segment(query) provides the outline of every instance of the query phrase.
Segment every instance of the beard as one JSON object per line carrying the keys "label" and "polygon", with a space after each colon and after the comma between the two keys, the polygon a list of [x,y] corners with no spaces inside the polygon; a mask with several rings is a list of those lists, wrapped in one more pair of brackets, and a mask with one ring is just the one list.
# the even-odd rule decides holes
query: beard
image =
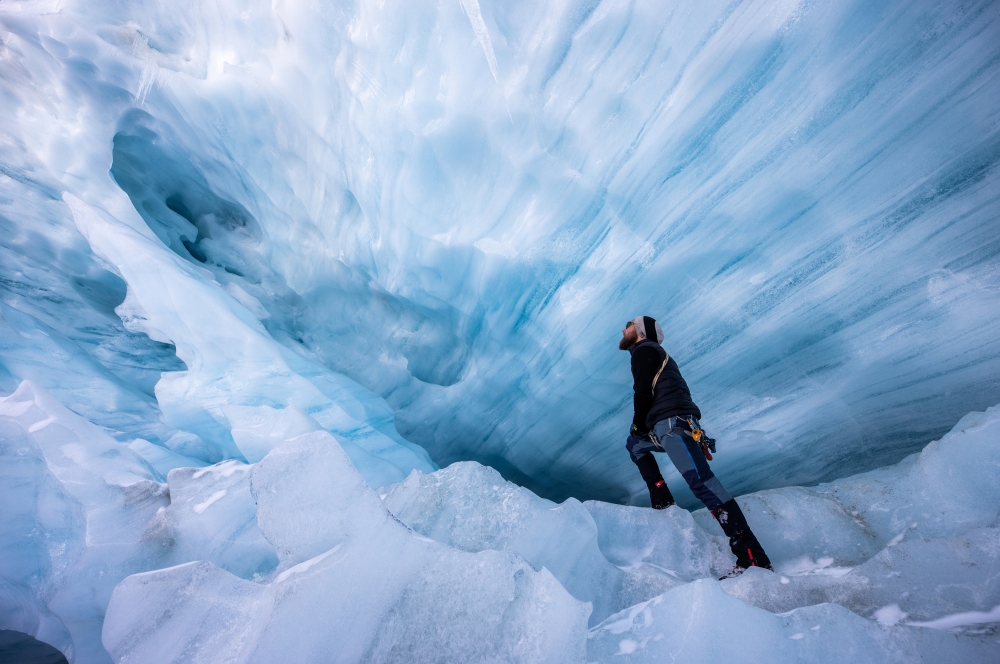
{"label": "beard", "polygon": [[636,342],[637,340],[635,335],[623,335],[623,336],[619,343],[619,349],[625,351],[629,350]]}

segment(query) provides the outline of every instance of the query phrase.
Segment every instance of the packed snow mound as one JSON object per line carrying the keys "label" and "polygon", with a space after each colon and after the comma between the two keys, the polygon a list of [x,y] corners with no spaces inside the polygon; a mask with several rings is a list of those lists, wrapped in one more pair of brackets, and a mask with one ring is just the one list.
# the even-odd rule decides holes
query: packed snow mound
{"label": "packed snow mound", "polygon": [[[762,661],[844,661],[912,661],[919,654],[935,661],[996,661],[1000,609],[1000,407],[965,417],[949,434],[895,466],[811,488],[782,488],[739,497],[748,520],[774,562],[775,572],[753,569],[736,579],[714,580],[734,562],[719,528],[704,510],[692,514],[675,506],[664,511],[572,499],[556,505],[504,480],[495,470],[467,461],[427,474],[415,469],[404,481],[375,490],[369,486],[335,436],[323,430],[300,434],[280,442],[256,465],[229,459],[209,466],[173,467],[145,441],[119,442],[27,381],[0,403],[0,503],[6,506],[0,531],[0,629],[15,629],[59,648],[71,662],[264,662],[278,659],[356,661],[620,661],[705,661],[749,652]],[[720,640],[719,624],[736,630]]]}
{"label": "packed snow mound", "polygon": [[[1000,402],[1000,284],[996,267],[1000,145],[1000,11],[994,2],[715,0],[677,7],[653,0],[506,0],[279,2],[232,0],[213,2],[39,0],[0,4],[0,310],[0,390],[9,395],[27,378],[121,441],[137,438],[209,464],[228,458],[257,462],[286,434],[329,430],[372,484],[399,482],[412,470],[476,459],[545,497],[644,502],[643,487],[621,447],[628,421],[629,375],[615,338],[623,322],[645,312],[658,318],[723,454],[716,467],[734,493],[829,480],[896,462],[945,430],[964,413]],[[283,410],[287,419],[263,431],[268,410]]]}

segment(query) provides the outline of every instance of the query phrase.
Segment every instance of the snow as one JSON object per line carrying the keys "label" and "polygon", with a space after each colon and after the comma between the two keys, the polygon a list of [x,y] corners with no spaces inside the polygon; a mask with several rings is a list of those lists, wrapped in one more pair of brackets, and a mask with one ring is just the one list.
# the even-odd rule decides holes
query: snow
{"label": "snow", "polygon": [[193,509],[196,514],[201,514],[213,504],[226,495],[227,491],[223,489],[214,493],[206,500],[194,506]]}
{"label": "snow", "polygon": [[987,612],[975,611],[965,612],[944,616],[935,620],[924,622],[915,622],[907,623],[913,626],[944,630],[954,630],[958,628],[977,625],[996,623],[1000,622],[1000,604]]}
{"label": "snow", "polygon": [[[663,4],[654,0],[219,2],[27,0],[0,4],[0,501],[0,628],[31,634],[80,663],[119,661],[746,661],[997,661],[1000,596],[1000,410],[1000,318],[997,224],[1000,192],[1000,10],[990,2],[737,0]],[[776,568],[718,582],[733,562],[720,529],[671,470],[665,476],[681,507],[650,511],[643,484],[623,448],[631,400],[627,356],[615,348],[622,322],[644,312],[657,317],[720,449],[713,468],[739,502]]]}

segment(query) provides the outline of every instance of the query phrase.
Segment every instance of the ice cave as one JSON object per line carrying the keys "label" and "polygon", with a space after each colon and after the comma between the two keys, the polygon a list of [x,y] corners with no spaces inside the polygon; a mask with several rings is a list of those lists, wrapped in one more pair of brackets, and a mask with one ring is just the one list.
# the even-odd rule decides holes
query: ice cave
{"label": "ice cave", "polygon": [[[0,4],[0,663],[307,663],[1000,662],[1000,1],[982,0],[3,0]],[[640,391],[619,341],[647,316],[656,319],[667,361],[676,361],[716,450],[711,467],[769,556],[770,565],[741,565],[726,524],[667,455],[652,454],[676,503],[659,510],[626,445]]]}

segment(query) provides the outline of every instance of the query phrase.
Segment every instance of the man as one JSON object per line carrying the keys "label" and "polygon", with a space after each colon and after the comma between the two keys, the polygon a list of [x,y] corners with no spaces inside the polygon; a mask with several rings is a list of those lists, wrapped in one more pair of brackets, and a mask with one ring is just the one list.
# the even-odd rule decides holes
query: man
{"label": "man", "polygon": [[714,441],[705,437],[698,421],[701,415],[675,360],[661,347],[663,332],[658,322],[647,316],[639,316],[625,325],[619,347],[631,353],[631,368],[634,380],[634,417],[626,445],[632,459],[648,487],[653,509],[664,509],[675,503],[651,452],[665,452],[687,483],[696,497],[706,505],[729,538],[731,548],[737,559],[736,567],[726,576],[736,576],[752,566],[771,569],[770,560],[749,527],[739,506],[711,471],[707,461],[712,459],[710,449],[714,450]]}

